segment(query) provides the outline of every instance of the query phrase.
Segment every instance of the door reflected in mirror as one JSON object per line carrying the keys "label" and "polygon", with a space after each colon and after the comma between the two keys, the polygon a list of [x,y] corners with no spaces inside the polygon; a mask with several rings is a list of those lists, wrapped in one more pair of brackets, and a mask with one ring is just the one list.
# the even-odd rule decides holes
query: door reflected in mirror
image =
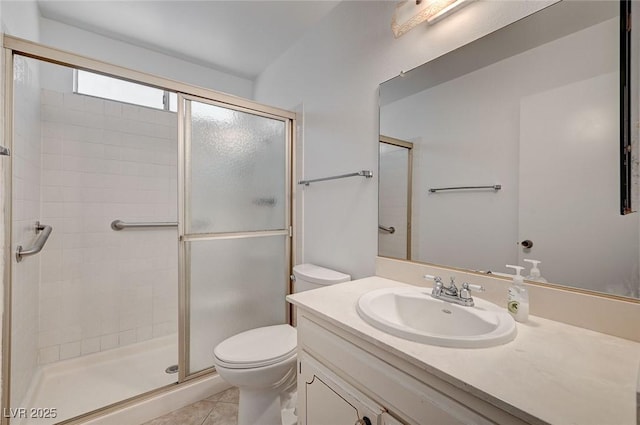
{"label": "door reflected in mirror", "polygon": [[413,143],[381,135],[379,145],[379,217],[378,236],[379,255],[409,260],[411,259],[411,233],[412,185],[412,173]]}
{"label": "door reflected in mirror", "polygon": [[[379,226],[396,228],[395,234],[379,229],[379,255],[486,272],[508,273],[505,264],[527,265],[523,259],[541,260],[540,273],[551,283],[636,298],[640,296],[640,230],[638,214],[620,215],[621,175],[621,31],[619,2],[562,1],[380,85],[380,135],[412,144],[413,167],[407,167],[400,147],[380,141],[380,169]],[[632,87],[634,95],[631,109],[637,114],[636,87]],[[411,194],[405,194],[404,181],[412,181]],[[400,219],[408,209],[407,225]],[[633,197],[638,186],[633,180]]]}

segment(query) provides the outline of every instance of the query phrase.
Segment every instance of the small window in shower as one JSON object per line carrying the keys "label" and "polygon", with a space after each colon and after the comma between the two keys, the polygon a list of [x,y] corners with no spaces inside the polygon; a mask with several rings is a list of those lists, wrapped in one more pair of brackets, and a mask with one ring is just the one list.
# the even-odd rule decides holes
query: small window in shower
{"label": "small window in shower", "polygon": [[98,97],[141,106],[170,111],[174,112],[177,111],[177,95],[174,93],[155,88],[99,74],[81,70],[74,71],[74,92],[80,94]]}

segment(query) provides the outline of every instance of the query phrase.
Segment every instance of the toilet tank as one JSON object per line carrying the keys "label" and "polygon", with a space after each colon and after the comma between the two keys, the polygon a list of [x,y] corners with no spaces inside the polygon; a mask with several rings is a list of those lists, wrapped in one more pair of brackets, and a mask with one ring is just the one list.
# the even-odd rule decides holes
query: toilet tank
{"label": "toilet tank", "polygon": [[340,272],[315,265],[306,263],[294,266],[293,270],[294,282],[294,292],[301,292],[351,280],[351,276]]}

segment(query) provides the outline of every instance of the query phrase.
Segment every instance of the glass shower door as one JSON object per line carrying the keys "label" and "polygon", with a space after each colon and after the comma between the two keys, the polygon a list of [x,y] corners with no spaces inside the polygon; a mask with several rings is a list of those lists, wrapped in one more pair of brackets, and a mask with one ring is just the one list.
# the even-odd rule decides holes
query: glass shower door
{"label": "glass shower door", "polygon": [[287,321],[285,297],[287,293],[290,264],[290,120],[283,118],[188,96],[181,96],[180,103],[185,140],[183,156],[183,199],[180,224],[183,283],[182,299],[186,306],[182,324],[186,341],[183,357],[186,364],[185,376],[211,368],[213,364],[213,347],[227,337],[252,328],[282,323]]}
{"label": "glass shower door", "polygon": [[[72,84],[75,68],[15,54],[7,58],[7,93],[11,125],[4,142],[11,144],[12,157],[1,160],[9,168],[2,183],[7,208],[5,226],[11,248],[5,250],[6,326],[3,337],[6,375],[3,406],[7,408],[2,423],[52,425],[177,383],[178,377],[171,369],[178,361],[178,233],[176,227],[155,227],[159,223],[177,221],[178,161],[178,116],[170,111],[75,93]],[[164,91],[137,82],[102,76],[114,85],[124,84],[140,92],[151,90],[161,101]],[[16,257],[17,247],[31,248],[39,241],[41,250]],[[49,226],[50,232],[36,230],[36,222]],[[111,225],[118,221],[129,223],[128,229]],[[130,228],[145,222],[153,226]]]}

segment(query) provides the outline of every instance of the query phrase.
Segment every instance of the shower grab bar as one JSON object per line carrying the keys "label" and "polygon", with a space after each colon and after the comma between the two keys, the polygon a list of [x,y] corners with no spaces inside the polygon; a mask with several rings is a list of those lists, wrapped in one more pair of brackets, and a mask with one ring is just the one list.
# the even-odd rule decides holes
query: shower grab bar
{"label": "shower grab bar", "polygon": [[16,253],[16,258],[17,262],[21,262],[24,257],[34,255],[38,253],[42,250],[46,243],[49,237],[52,232],[52,227],[49,225],[43,225],[37,220],[35,230],[36,230],[36,234],[40,233],[32,246],[24,250],[21,245],[17,246]]}
{"label": "shower grab bar", "polygon": [[338,179],[356,176],[362,176],[366,178],[370,178],[373,177],[373,172],[369,170],[363,170],[353,173],[346,174],[327,177],[308,180],[302,180],[298,181],[298,184],[303,184],[308,187],[311,183],[330,180]]}
{"label": "shower grab bar", "polygon": [[115,220],[111,223],[111,227],[114,231],[118,231],[129,228],[156,228],[175,227],[179,226],[177,222],[137,222],[131,223],[120,220]]}
{"label": "shower grab bar", "polygon": [[440,191],[457,190],[480,189],[492,189],[496,191],[501,190],[502,186],[498,184],[498,185],[476,186],[466,186],[454,187],[434,188],[430,188],[428,192],[433,193]]}
{"label": "shower grab bar", "polygon": [[395,229],[396,230],[393,226],[388,227],[380,225],[379,224],[378,229],[388,233],[391,234],[395,233]]}

